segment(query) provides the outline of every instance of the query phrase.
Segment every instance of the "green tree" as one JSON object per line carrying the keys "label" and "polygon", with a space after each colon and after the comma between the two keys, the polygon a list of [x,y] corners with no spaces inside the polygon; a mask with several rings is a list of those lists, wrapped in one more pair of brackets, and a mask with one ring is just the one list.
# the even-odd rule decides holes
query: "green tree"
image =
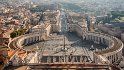
{"label": "green tree", "polygon": [[12,32],[10,35],[11,38],[13,38],[17,37],[17,33],[16,32]]}
{"label": "green tree", "polygon": [[18,29],[20,30],[13,31],[10,35],[11,38],[14,38],[18,36],[22,35],[26,33],[26,29]]}
{"label": "green tree", "polygon": [[19,30],[18,31],[18,36],[23,35],[25,31],[23,30],[25,29],[21,29]]}

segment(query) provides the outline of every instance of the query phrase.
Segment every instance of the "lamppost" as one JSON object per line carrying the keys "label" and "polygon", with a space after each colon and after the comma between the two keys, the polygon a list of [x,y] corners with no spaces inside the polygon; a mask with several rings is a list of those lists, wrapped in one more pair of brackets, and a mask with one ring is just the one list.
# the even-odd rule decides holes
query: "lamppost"
{"label": "lamppost", "polygon": [[88,50],[92,51],[93,57],[92,55],[93,59],[93,62],[95,62],[95,60],[94,53],[95,49],[93,45],[90,46],[92,47]]}

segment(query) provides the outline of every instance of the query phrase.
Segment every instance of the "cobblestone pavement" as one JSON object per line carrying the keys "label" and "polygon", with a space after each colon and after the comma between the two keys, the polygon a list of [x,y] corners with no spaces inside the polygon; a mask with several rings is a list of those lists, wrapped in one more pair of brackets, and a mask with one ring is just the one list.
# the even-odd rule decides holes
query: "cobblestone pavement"
{"label": "cobblestone pavement", "polygon": [[90,50],[89,50],[91,47],[91,45],[94,45],[94,47],[100,49],[106,47],[105,45],[99,45],[94,43],[90,41],[84,41],[80,38],[74,33],[66,33],[65,38],[65,44],[66,50],[64,53],[63,49],[64,39],[64,35],[59,35],[61,34],[56,35],[58,34],[52,34],[54,35],[50,36],[48,40],[44,42],[40,42],[29,46],[26,46],[25,49],[31,49],[36,48],[37,45],[41,50],[43,56],[44,55],[59,55],[57,56],[62,55],[71,55],[69,54],[76,55],[80,55],[91,56],[88,58],[92,60],[93,58],[93,52]]}

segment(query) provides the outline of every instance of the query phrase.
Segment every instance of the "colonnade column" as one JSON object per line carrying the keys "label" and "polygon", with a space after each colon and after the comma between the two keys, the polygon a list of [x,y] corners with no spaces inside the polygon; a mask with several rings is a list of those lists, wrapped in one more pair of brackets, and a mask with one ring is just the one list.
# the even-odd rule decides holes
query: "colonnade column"
{"label": "colonnade column", "polygon": [[101,39],[101,43],[104,44],[103,39],[102,37]]}
{"label": "colonnade column", "polygon": [[96,44],[96,36],[94,36],[94,41]]}
{"label": "colonnade column", "polygon": [[94,36],[91,36],[92,41],[94,41]]}
{"label": "colonnade column", "polygon": [[30,38],[28,38],[29,42],[29,44],[32,43],[32,39]]}
{"label": "colonnade column", "polygon": [[35,41],[35,37],[33,37],[33,43]]}
{"label": "colonnade column", "polygon": [[84,41],[84,34],[82,37]]}
{"label": "colonnade column", "polygon": [[92,37],[90,34],[89,36],[89,40],[93,40],[91,39]]}
{"label": "colonnade column", "polygon": [[98,43],[100,43],[100,37],[98,37]]}
{"label": "colonnade column", "polygon": [[91,42],[92,40],[92,34],[91,36]]}
{"label": "colonnade column", "polygon": [[27,40],[29,39],[25,39],[25,45],[27,45],[29,41]]}
{"label": "colonnade column", "polygon": [[37,42],[37,36],[35,36],[34,39],[35,42]]}
{"label": "colonnade column", "polygon": [[114,55],[112,55],[112,60],[114,63]]}
{"label": "colonnade column", "polygon": [[110,61],[112,64],[112,55],[110,55]]}
{"label": "colonnade column", "polygon": [[39,41],[41,41],[40,35],[39,37],[38,35]]}
{"label": "colonnade column", "polygon": [[86,36],[86,40],[88,40],[88,36]]}
{"label": "colonnade column", "polygon": [[40,41],[40,36],[38,36],[38,41]]}
{"label": "colonnade column", "polygon": [[114,53],[115,60],[114,61],[118,60],[117,59],[116,53],[115,55]]}

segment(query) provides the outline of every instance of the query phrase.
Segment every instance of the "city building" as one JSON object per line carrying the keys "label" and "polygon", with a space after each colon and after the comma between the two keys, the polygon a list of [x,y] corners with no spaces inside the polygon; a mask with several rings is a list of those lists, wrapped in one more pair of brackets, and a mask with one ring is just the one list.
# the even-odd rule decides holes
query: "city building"
{"label": "city building", "polygon": [[121,33],[121,39],[124,43],[124,33]]}
{"label": "city building", "polygon": [[[68,22],[67,29],[68,31],[73,32],[73,31],[78,32],[76,33],[80,36],[82,36],[82,34],[84,34],[88,31],[87,22],[83,17],[82,15],[75,13],[77,14],[73,13],[75,14],[67,14],[67,18]],[[77,20],[76,21],[76,19],[77,19]]]}
{"label": "city building", "polygon": [[37,25],[33,27],[30,29],[30,33],[40,33],[46,37],[46,38],[50,35],[51,31],[51,26],[50,22],[46,22],[44,23],[40,23],[40,25]]}
{"label": "city building", "polygon": [[114,27],[110,24],[104,24],[106,25],[102,24],[98,24],[98,26],[97,26],[99,30],[100,30],[104,32],[113,36],[120,37],[122,32],[120,28],[116,27]]}
{"label": "city building", "polygon": [[52,11],[52,12],[48,10],[49,11],[47,11],[43,13],[44,16],[43,20],[45,21],[49,20],[51,25],[51,31],[54,32],[60,32],[61,30],[61,22],[60,18],[61,20],[60,15],[60,11],[59,10],[55,11]]}

